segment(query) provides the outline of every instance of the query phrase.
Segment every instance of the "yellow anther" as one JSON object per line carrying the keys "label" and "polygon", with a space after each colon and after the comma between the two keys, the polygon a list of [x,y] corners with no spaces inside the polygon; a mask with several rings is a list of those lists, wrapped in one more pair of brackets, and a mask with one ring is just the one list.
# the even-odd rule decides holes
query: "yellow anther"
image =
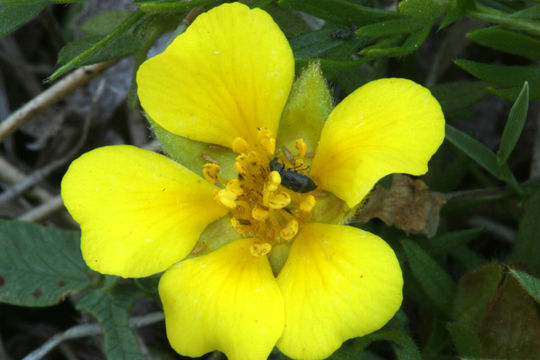
{"label": "yellow anther", "polygon": [[237,137],[233,140],[232,144],[232,148],[233,152],[238,153],[238,154],[245,153],[248,151],[249,147],[249,145],[246,140],[240,137]]}
{"label": "yellow anther", "polygon": [[247,158],[245,154],[240,154],[242,155],[237,156],[234,164],[239,174],[243,175],[247,174],[246,162]]}
{"label": "yellow anther", "polygon": [[267,199],[267,204],[264,204],[267,206],[272,209],[281,209],[289,205],[291,201],[290,195],[288,193],[281,191],[275,191],[277,192],[272,192],[268,193]]}
{"label": "yellow anther", "polygon": [[250,253],[254,256],[262,256],[266,255],[271,252],[272,246],[268,243],[264,242],[254,242],[250,247]]}
{"label": "yellow anther", "polygon": [[300,168],[304,167],[304,163],[303,159],[298,158],[294,160],[294,168],[297,169],[302,169]]}
{"label": "yellow anther", "polygon": [[307,146],[303,139],[298,139],[295,144],[299,154],[299,158],[303,159],[305,157],[307,149]]}
{"label": "yellow anther", "polygon": [[299,205],[300,209],[305,212],[309,212],[312,210],[316,203],[316,200],[314,196],[312,195],[307,195],[301,202]]}
{"label": "yellow anther", "polygon": [[240,234],[241,234],[245,233],[245,229],[244,227],[237,218],[233,217],[231,219],[231,224],[236,231]]}
{"label": "yellow anther", "polygon": [[276,171],[272,171],[269,175],[266,189],[272,192],[277,190],[279,185],[281,184],[281,178],[280,174]]}
{"label": "yellow anther", "polygon": [[268,155],[273,155],[275,151],[275,146],[276,144],[275,139],[272,134],[271,131],[265,128],[261,128],[260,130],[259,128],[258,134],[257,134],[259,142]]}
{"label": "yellow anther", "polygon": [[285,240],[290,240],[294,238],[298,232],[298,229],[299,225],[297,220],[293,219],[292,219],[287,222],[287,223],[285,227],[280,230],[280,237]]}
{"label": "yellow anther", "polygon": [[218,164],[212,163],[205,163],[203,167],[203,174],[204,176],[210,183],[215,184],[218,178],[218,175],[220,171],[220,167]]}
{"label": "yellow anther", "polygon": [[229,208],[234,209],[237,205],[236,203],[237,195],[233,192],[227,189],[221,189],[216,192],[214,198],[225,206]]}
{"label": "yellow anther", "polygon": [[257,205],[252,209],[251,214],[251,215],[255,220],[259,221],[263,221],[268,218],[269,214],[269,210],[265,209],[258,205]]}
{"label": "yellow anther", "polygon": [[238,179],[237,178],[228,182],[226,186],[226,189],[230,191],[236,195],[237,196],[239,196],[243,194],[243,190]]}
{"label": "yellow anther", "polygon": [[245,175],[247,172],[247,171],[241,162],[237,161],[236,160],[234,164],[239,174]]}
{"label": "yellow anther", "polygon": [[265,147],[267,154],[271,155],[274,154],[275,150],[276,142],[275,138],[271,138],[265,146]]}
{"label": "yellow anther", "polygon": [[252,151],[247,154],[246,160],[249,165],[250,166],[256,168],[254,167],[260,166],[261,162],[258,152]]}

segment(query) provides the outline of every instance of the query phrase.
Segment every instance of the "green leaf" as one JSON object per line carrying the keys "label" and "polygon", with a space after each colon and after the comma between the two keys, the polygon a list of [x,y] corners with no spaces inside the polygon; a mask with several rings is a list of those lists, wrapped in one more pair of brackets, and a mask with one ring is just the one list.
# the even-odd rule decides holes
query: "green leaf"
{"label": "green leaf", "polygon": [[99,53],[100,50],[113,40],[119,37],[127,30],[141,19],[145,15],[141,12],[137,11],[134,12],[119,26],[115,30],[104,37],[89,48],[81,53],[59,68],[50,76],[49,80],[54,80],[59,76],[88,62],[89,59]]}
{"label": "green leaf", "polygon": [[127,10],[117,10],[113,11],[108,11],[94,16],[86,21],[81,25],[80,30],[84,33],[91,36],[93,35],[104,36],[111,32],[130,16],[132,12]]}
{"label": "green leaf", "polygon": [[476,30],[467,34],[467,38],[481,45],[495,49],[504,52],[524,57],[533,60],[540,60],[540,40],[528,35],[497,27],[492,27],[483,29]]}
{"label": "green leaf", "polygon": [[373,37],[378,37],[387,36],[395,34],[412,33],[427,25],[417,20],[408,18],[404,18],[402,19],[395,19],[373,24],[365,25],[358,28],[355,32],[358,36]]}
{"label": "green leaf", "polygon": [[[431,175],[428,184],[430,190],[445,193],[450,192],[455,190],[463,180],[469,171],[469,167],[471,163],[471,159],[462,152],[457,152],[449,163],[447,161],[447,151],[440,151],[431,159],[430,168]],[[448,174],[452,174],[452,176],[448,176]]]}
{"label": "green leaf", "polygon": [[471,106],[488,96],[489,94],[486,88],[486,83],[481,81],[454,81],[456,82],[451,82],[434,85],[430,90],[434,96],[440,103],[444,113],[447,117]]}
{"label": "green leaf", "polygon": [[295,37],[299,35],[306,30],[306,24],[304,20],[298,15],[292,12],[286,10],[274,4],[270,4],[263,9],[270,14],[274,20],[279,26],[282,31],[283,31],[287,38]]}
{"label": "green leaf", "polygon": [[427,339],[424,344],[422,350],[422,359],[441,359],[451,343],[451,339],[448,335],[448,332],[446,326],[447,323],[445,319],[437,317],[432,320],[432,324],[430,327],[430,332]]}
{"label": "green leaf", "polygon": [[[128,56],[135,53],[141,47],[142,43],[141,39],[131,34],[123,34],[100,47],[87,58],[80,62],[79,66],[94,64],[99,62],[115,60]],[[92,48],[104,38],[100,36],[91,36],[71,42],[64,46],[61,50],[58,56],[58,64],[66,64],[84,52]]]}
{"label": "green leaf", "polygon": [[202,0],[180,1],[171,0],[165,1],[159,0],[157,1],[136,1],[134,5],[137,5],[141,11],[149,13],[174,13],[183,12],[191,9],[198,6],[202,6],[210,3],[216,0]]}
{"label": "green leaf", "polygon": [[17,4],[32,4],[40,2],[43,2],[43,0],[0,0],[0,4],[12,5]]}
{"label": "green leaf", "polygon": [[[488,91],[501,98],[512,101],[516,101],[522,89],[521,85],[520,87],[515,87],[500,89],[489,87],[487,89]],[[529,101],[540,99],[540,81],[535,83],[529,83]]]}
{"label": "green leaf", "polygon": [[58,303],[68,294],[80,291],[92,285],[92,272],[83,261],[80,251],[80,233],[18,221],[0,220],[0,301],[21,306],[50,306]]}
{"label": "green leaf", "polygon": [[525,208],[521,218],[511,258],[515,261],[521,261],[527,264],[533,274],[540,274],[540,241],[537,240],[540,233],[540,223],[539,219],[540,209],[540,188],[537,188],[535,191],[525,204]]}
{"label": "green leaf", "polygon": [[[354,42],[354,47],[357,48],[361,47],[368,43],[369,40],[364,38],[351,39],[347,40],[337,38],[333,35],[344,30],[333,28],[335,29],[325,29],[306,33],[290,40],[290,44],[294,54],[295,58],[312,58],[320,56],[325,53],[337,48],[348,42]],[[349,56],[356,51],[354,49],[350,51]]]}
{"label": "green leaf", "polygon": [[540,67],[536,66],[509,66],[485,64],[463,59],[459,59],[454,62],[463,69],[479,79],[498,85],[507,86],[517,86],[522,87],[524,82],[528,81],[531,86],[540,83]]}
{"label": "green leaf", "polygon": [[465,15],[465,7],[463,3],[463,1],[451,1],[447,9],[447,12],[441,23],[439,27],[439,31],[445,27],[453,23]]}
{"label": "green leaf", "polygon": [[325,77],[329,81],[334,80],[338,75],[344,71],[354,68],[360,65],[368,62],[373,59],[369,57],[364,57],[358,60],[346,61],[341,61],[328,59],[310,58],[296,58],[295,61],[297,70],[301,69],[305,67],[314,62],[318,62],[320,65]]}
{"label": "green leaf", "polygon": [[484,145],[465,133],[460,131],[448,124],[446,124],[446,139],[471,158],[478,164],[489,172],[495,177],[500,178],[501,176],[496,155]]}
{"label": "green leaf", "polygon": [[440,235],[428,240],[428,244],[430,252],[437,254],[444,254],[457,247],[467,244],[468,242],[477,238],[483,233],[484,229],[482,228],[474,228],[472,229],[464,230],[455,232],[451,232]]}
{"label": "green leaf", "polygon": [[290,44],[296,58],[303,58],[316,57],[325,52],[342,44],[344,40],[332,38],[332,34],[337,30],[331,29],[325,29],[306,33],[290,40]]}
{"label": "green leaf", "polygon": [[[475,9],[471,9],[466,11],[467,16],[470,17],[500,25],[509,28],[524,31],[536,36],[540,36],[540,23],[536,21],[527,19],[523,14],[516,16],[505,11],[498,11],[493,8],[483,7],[478,7]],[[500,2],[493,2],[494,4],[498,4]]]}
{"label": "green leaf", "polygon": [[130,307],[134,300],[142,295],[137,288],[127,285],[119,285],[112,288],[91,290],[84,294],[75,306],[79,310],[86,310],[97,319],[103,331],[104,339],[104,351],[108,360],[145,360],[146,358],[141,352],[136,338],[129,326],[128,320]]}
{"label": "green leaf", "polygon": [[399,3],[399,9],[402,14],[413,18],[431,22],[434,21],[442,15],[448,6],[448,0],[404,0]]}
{"label": "green leaf", "polygon": [[390,330],[386,331],[381,331],[358,338],[354,343],[351,348],[353,354],[360,355],[368,345],[375,341],[379,341],[384,340],[392,342],[398,360],[420,360],[422,359],[419,351],[416,345],[410,336],[406,332],[398,330]]}
{"label": "green leaf", "polygon": [[376,43],[369,46],[363,48],[360,52],[361,53],[365,53],[369,52],[366,50],[377,49],[382,49],[391,47],[395,47],[398,43],[402,42],[404,38],[404,35],[398,34],[386,38],[380,39]]}
{"label": "green leaf", "polygon": [[518,17],[528,18],[535,19],[540,19],[540,4],[536,5],[535,5],[527,7],[519,11],[513,13],[512,15]]}
{"label": "green leaf", "polygon": [[481,143],[468,135],[456,129],[450,125],[446,123],[446,139],[461,150],[478,164],[499,179],[507,183],[516,193],[521,194],[522,192],[519,184],[515,178],[507,164],[500,165],[495,154]]}
{"label": "green leaf", "polygon": [[417,50],[423,43],[429,34],[431,26],[425,25],[422,29],[409,35],[402,44],[402,45],[398,47],[382,48],[366,48],[359,52],[359,54],[366,55],[373,57],[400,57],[405,56],[411,54]]}
{"label": "green leaf", "polygon": [[509,114],[508,120],[505,125],[501,139],[500,147],[497,154],[497,159],[500,166],[506,163],[509,157],[518,141],[526,121],[527,117],[529,98],[529,89],[528,82],[525,82],[519,95],[516,101],[512,107]]}
{"label": "green leaf", "polygon": [[446,272],[427,252],[414,242],[407,240],[402,240],[402,245],[406,255],[410,267],[415,277],[418,281],[427,295],[441,312],[445,313],[449,312],[453,297],[455,288],[455,284],[451,277]]}
{"label": "green leaf", "polygon": [[19,4],[7,5],[1,8],[0,9],[0,37],[5,35],[12,31],[35,16],[49,4],[49,1],[37,1],[23,4]]}
{"label": "green leaf", "polygon": [[274,1],[272,0],[251,0],[247,5],[251,8],[264,8],[268,6]]}
{"label": "green leaf", "polygon": [[372,8],[363,6],[344,0],[312,0],[308,1],[302,0],[279,0],[279,5],[285,8],[299,10],[336,24],[361,26],[361,25],[399,18],[400,14],[390,11]]}
{"label": "green leaf", "polygon": [[487,263],[487,260],[480,255],[476,252],[472,250],[468,247],[463,245],[451,250],[450,253],[453,257],[457,259],[466,270],[471,271]]}
{"label": "green leaf", "polygon": [[[353,35],[338,46],[331,49],[321,54],[320,57],[329,59],[338,60],[351,60],[356,53],[357,53],[358,49],[363,47],[372,41],[370,39],[363,37],[359,37],[350,32]],[[344,36],[348,36],[347,34]]]}
{"label": "green leaf", "polygon": [[522,271],[517,270],[513,269],[509,269],[511,274],[519,283],[530,296],[536,300],[536,302],[540,303],[540,279],[537,278]]}

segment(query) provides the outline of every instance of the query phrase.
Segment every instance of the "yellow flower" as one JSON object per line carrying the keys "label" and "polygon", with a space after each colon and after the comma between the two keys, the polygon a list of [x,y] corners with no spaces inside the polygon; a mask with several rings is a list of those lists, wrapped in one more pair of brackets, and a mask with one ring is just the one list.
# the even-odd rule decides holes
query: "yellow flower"
{"label": "yellow flower", "polygon": [[[101,147],[85,154],[72,163],[62,182],[62,195],[69,211],[82,227],[81,249],[86,263],[98,272],[126,277],[142,277],[165,271],[158,286],[166,317],[167,335],[172,346],[179,354],[196,357],[217,349],[233,360],[266,359],[275,345],[285,354],[296,359],[320,359],[331,355],[345,340],[379,330],[401,306],[403,281],[399,264],[392,249],[377,236],[350,226],[335,224],[327,204],[338,204],[343,210],[356,207],[380,178],[391,173],[424,174],[429,160],[444,139],[444,119],[439,105],[426,88],[405,79],[376,80],[356,90],[337,106],[315,132],[308,113],[299,108],[282,116],[294,79],[294,57],[285,36],[267,13],[235,3],[218,6],[202,15],[161,54],[143,63],[137,75],[141,104],[151,119],[169,132],[196,141],[224,146],[220,162],[203,154],[207,162],[201,169],[192,169],[203,177],[162,155],[125,145]],[[206,227],[215,222],[230,224],[236,231],[236,239],[207,254],[197,254],[186,260]],[[314,191],[298,192],[309,178],[318,186]],[[276,157],[272,170],[269,163]]]}

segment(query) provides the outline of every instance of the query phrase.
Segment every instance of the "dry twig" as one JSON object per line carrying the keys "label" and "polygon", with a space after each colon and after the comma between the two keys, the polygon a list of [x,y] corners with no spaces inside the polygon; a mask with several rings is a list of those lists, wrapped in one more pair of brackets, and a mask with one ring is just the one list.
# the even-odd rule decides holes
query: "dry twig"
{"label": "dry twig", "polygon": [[[24,181],[26,175],[1,156],[0,157],[0,181],[10,185],[18,183]],[[41,201],[45,201],[49,200],[54,197],[46,190],[40,187],[36,187],[30,190],[30,195],[36,198]]]}
{"label": "dry twig", "polygon": [[61,100],[77,88],[85,84],[104,70],[114,64],[114,62],[105,62],[82,67],[76,70],[41,93],[5,119],[0,124],[0,142],[15,131],[37,113],[46,109]]}
{"label": "dry twig", "polygon": [[[76,338],[96,335],[100,335],[102,332],[101,327],[97,324],[87,324],[83,325],[79,325],[71,328],[62,333],[55,335],[46,342],[39,348],[35,350],[23,358],[23,360],[38,360],[42,358],[55,347],[65,340]],[[130,327],[135,328],[146,326],[162,321],[164,318],[163,312],[155,312],[146,315],[132,318],[129,322]]]}
{"label": "dry twig", "polygon": [[10,188],[0,195],[0,205],[9,201],[39,182],[43,180],[47,176],[74,157],[86,140],[89,130],[91,121],[95,107],[105,88],[103,79],[97,89],[84,123],[82,133],[77,143],[66,156],[64,156],[52,162],[46,166],[33,172],[22,181],[17,183],[16,185]]}
{"label": "dry twig", "polygon": [[[40,221],[44,219],[63,208],[63,201],[60,195],[53,197],[49,194],[49,199],[41,205],[34,208],[25,213],[18,218],[18,220],[34,222]],[[157,140],[153,140],[142,147],[151,151],[160,151],[160,145]]]}
{"label": "dry twig", "polygon": [[62,209],[63,207],[63,201],[61,195],[57,195],[57,196],[38,206],[30,210],[19,217],[17,219],[22,221],[37,222],[44,219],[54,213]]}

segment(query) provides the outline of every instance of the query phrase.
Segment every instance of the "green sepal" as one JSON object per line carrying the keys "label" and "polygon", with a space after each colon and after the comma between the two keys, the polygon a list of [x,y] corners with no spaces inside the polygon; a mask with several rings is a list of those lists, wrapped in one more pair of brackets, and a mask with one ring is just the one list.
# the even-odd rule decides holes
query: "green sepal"
{"label": "green sepal", "polygon": [[323,76],[319,64],[315,62],[308,65],[303,71],[293,85],[288,101],[283,111],[282,115],[276,143],[276,148],[278,152],[283,145],[290,150],[295,149],[295,141],[301,137],[306,144],[308,153],[314,152],[318,143],[324,123],[331,111],[333,106],[333,102],[326,81]]}
{"label": "green sepal", "polygon": [[232,226],[230,217],[227,215],[208,225],[200,236],[198,241],[194,247],[192,252],[187,258],[204,255],[214,251],[231,242],[242,237]]}
{"label": "green sepal", "polygon": [[236,155],[230,149],[217,145],[205,143],[183,137],[172,133],[163,128],[156,122],[146,115],[156,139],[160,142],[162,149],[174,160],[178,162],[198,175],[203,176],[202,170],[205,163],[216,161],[221,166],[220,175],[229,180],[237,177],[237,172],[234,163]]}
{"label": "green sepal", "polygon": [[351,208],[341,199],[330,193],[325,193],[325,196],[320,198],[316,198],[317,202],[312,211],[312,219],[317,222],[331,224],[347,224],[357,212],[363,203],[361,203]]}

